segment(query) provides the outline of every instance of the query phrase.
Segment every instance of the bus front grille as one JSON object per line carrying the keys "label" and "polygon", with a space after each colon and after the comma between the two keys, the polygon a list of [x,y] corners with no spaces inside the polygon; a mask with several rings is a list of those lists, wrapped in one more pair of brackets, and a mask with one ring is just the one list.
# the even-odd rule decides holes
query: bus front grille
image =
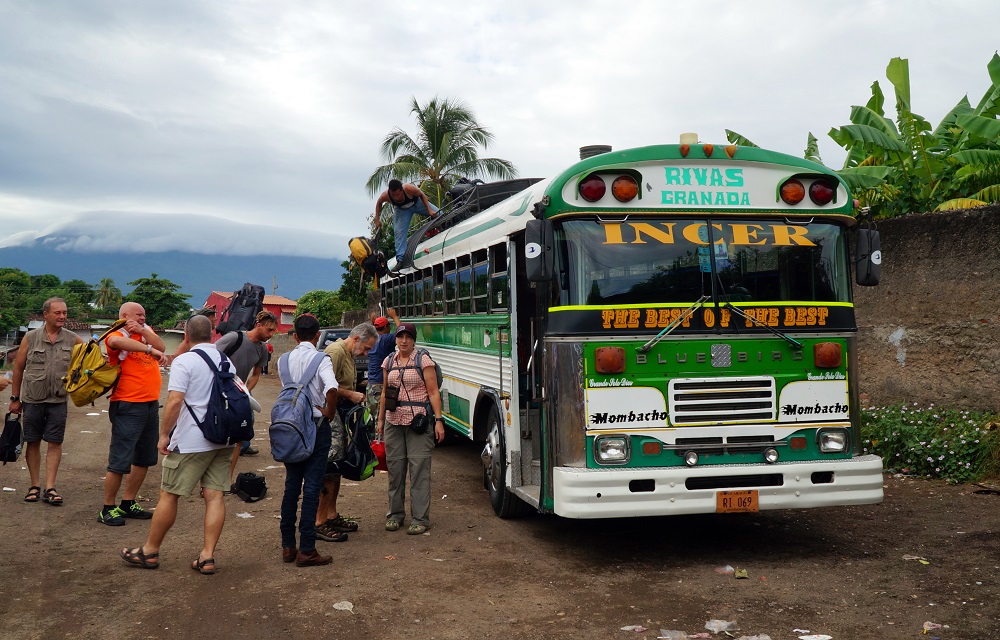
{"label": "bus front grille", "polygon": [[770,421],[776,420],[776,386],[773,377],[671,379],[668,387],[669,399],[669,415],[671,424],[678,426],[689,425],[722,424]]}

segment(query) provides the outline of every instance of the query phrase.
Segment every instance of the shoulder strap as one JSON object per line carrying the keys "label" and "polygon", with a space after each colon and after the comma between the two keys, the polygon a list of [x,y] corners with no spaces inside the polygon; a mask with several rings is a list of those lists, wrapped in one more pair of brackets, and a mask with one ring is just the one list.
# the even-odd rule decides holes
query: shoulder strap
{"label": "shoulder strap", "polygon": [[122,328],[128,321],[122,317],[111,324],[107,330],[95,341],[99,342],[104,341],[110,334]]}
{"label": "shoulder strap", "polygon": [[[210,357],[202,351],[197,349],[191,349],[190,352],[197,353],[216,374],[220,371],[219,370],[212,361]],[[205,418],[200,421],[189,404],[185,401],[184,403],[196,424],[200,427]],[[213,381],[213,390],[217,383],[217,379]]]}
{"label": "shoulder strap", "polygon": [[326,354],[322,352],[318,352],[306,368],[298,384],[306,384],[315,376],[322,361],[322,358],[326,357]]}
{"label": "shoulder strap", "polygon": [[245,331],[238,331],[236,339],[233,344],[232,344],[224,350],[225,355],[231,357],[240,347],[244,339]]}

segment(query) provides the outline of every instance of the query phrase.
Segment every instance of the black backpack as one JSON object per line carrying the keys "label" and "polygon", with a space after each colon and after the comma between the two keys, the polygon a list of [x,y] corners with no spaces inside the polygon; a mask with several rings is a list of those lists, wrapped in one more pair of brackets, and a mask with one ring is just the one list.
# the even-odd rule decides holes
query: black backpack
{"label": "black backpack", "polygon": [[365,480],[373,475],[377,464],[377,459],[368,438],[368,424],[371,420],[367,407],[363,405],[356,405],[345,413],[343,419],[343,426],[345,433],[345,440],[344,457],[337,461],[328,463],[328,472],[339,473],[348,480],[357,481]]}
{"label": "black backpack", "polygon": [[7,413],[2,433],[0,436],[0,460],[2,460],[4,466],[9,462],[15,462],[19,457],[22,450],[23,442],[21,422],[20,414]]}
{"label": "black backpack", "polygon": [[232,363],[224,354],[220,353],[221,360],[218,369],[209,356],[199,349],[192,349],[192,352],[197,353],[215,373],[210,397],[204,418],[200,422],[192,408],[185,401],[185,405],[206,439],[215,444],[235,444],[253,439],[253,426],[254,420],[249,398],[245,391],[238,386],[235,374],[232,370]]}
{"label": "black backpack", "polygon": [[235,293],[228,307],[224,310],[216,327],[216,331],[221,335],[225,334],[231,331],[246,331],[254,328],[257,314],[263,310],[263,299],[266,292],[262,286],[250,283],[245,283],[242,289]]}
{"label": "black backpack", "polygon": [[238,474],[236,481],[231,487],[231,492],[239,497],[246,502],[255,502],[261,500],[266,496],[267,490],[266,482],[264,477],[251,471]]}

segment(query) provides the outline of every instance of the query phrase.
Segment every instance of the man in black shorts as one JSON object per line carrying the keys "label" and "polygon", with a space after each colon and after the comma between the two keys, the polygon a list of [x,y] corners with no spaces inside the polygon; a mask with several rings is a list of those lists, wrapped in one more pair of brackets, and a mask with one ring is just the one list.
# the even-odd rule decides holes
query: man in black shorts
{"label": "man in black shorts", "polygon": [[[67,414],[67,393],[62,379],[68,372],[73,346],[84,341],[80,336],[64,327],[67,319],[67,304],[58,297],[46,300],[43,305],[44,325],[27,333],[21,341],[14,363],[10,408],[10,413],[23,413],[23,433],[25,445],[25,456],[31,484],[23,501],[31,503],[41,500],[56,507],[64,503],[55,486],[65,433]],[[46,459],[45,489],[43,493],[40,484],[41,440],[47,442]]]}

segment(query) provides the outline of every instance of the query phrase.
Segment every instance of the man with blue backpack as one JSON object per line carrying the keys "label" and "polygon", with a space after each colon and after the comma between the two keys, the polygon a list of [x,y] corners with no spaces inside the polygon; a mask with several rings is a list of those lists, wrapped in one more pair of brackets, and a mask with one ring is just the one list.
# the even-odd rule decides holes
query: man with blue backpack
{"label": "man with blue backpack", "polygon": [[[283,387],[273,406],[269,434],[273,457],[286,466],[286,479],[281,505],[280,529],[282,545],[282,560],[287,563],[295,562],[298,567],[328,565],[333,557],[319,554],[316,549],[316,532],[315,521],[331,443],[331,422],[337,414],[338,386],[330,359],[316,348],[320,325],[315,316],[303,313],[294,320],[295,349],[279,358],[278,371]],[[299,539],[296,547],[296,519],[300,492],[303,499],[298,523]]]}
{"label": "man with blue backpack", "polygon": [[138,547],[121,549],[119,555],[129,565],[147,569],[158,569],[160,547],[167,533],[174,523],[180,496],[189,496],[200,483],[205,506],[203,546],[191,565],[192,569],[206,576],[216,572],[215,548],[221,535],[225,518],[224,491],[229,487],[229,464],[233,446],[245,438],[252,422],[249,395],[232,370],[232,363],[210,342],[212,326],[208,318],[196,314],[186,322],[185,332],[192,348],[172,361],[167,399],[159,426],[158,452],[164,455],[160,494],[146,541]]}

